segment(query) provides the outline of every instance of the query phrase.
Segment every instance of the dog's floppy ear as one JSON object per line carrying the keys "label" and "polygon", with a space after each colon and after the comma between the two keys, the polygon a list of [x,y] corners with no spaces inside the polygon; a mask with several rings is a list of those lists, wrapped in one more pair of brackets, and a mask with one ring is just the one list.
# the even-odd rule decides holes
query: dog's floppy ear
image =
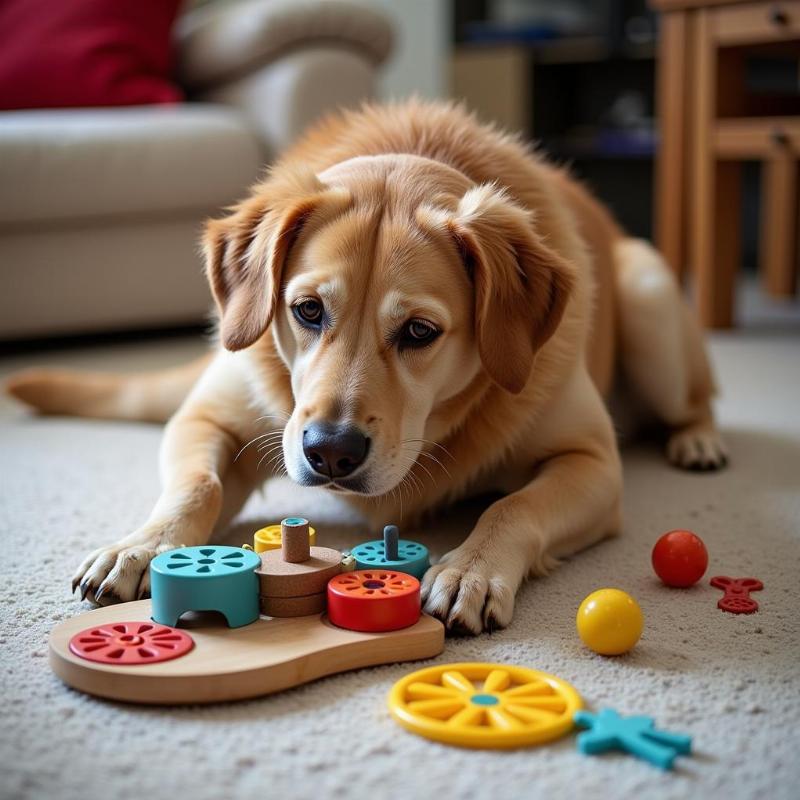
{"label": "dog's floppy ear", "polygon": [[474,310],[476,339],[482,363],[493,380],[509,392],[519,393],[527,383],[537,352],[553,334],[561,319],[574,282],[574,270],[565,260],[549,248],[535,230],[532,215],[495,186],[486,184],[467,190],[454,212],[426,209],[422,215],[439,227],[443,226],[454,242],[474,284],[475,298]]}
{"label": "dog's floppy ear", "polygon": [[283,268],[292,245],[311,216],[333,205],[340,207],[350,198],[341,190],[329,190],[312,174],[280,182],[268,180],[256,188],[252,196],[239,204],[230,216],[207,222],[203,242],[208,280],[220,313],[220,333],[224,348],[234,351],[248,347],[261,337],[271,322],[279,300]]}

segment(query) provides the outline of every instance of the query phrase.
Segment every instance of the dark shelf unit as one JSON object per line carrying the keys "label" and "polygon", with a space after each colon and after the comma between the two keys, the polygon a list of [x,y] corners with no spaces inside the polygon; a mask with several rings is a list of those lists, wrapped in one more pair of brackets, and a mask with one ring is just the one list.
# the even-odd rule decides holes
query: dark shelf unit
{"label": "dark shelf unit", "polygon": [[[610,208],[621,223],[634,235],[648,237],[652,235],[652,210],[655,137],[653,132],[655,64],[652,56],[627,57],[617,54],[591,62],[533,60],[532,136],[554,161],[569,165],[572,173],[587,184]],[[623,92],[633,92],[640,98],[650,125],[629,130],[610,125],[607,120],[608,110]]]}
{"label": "dark shelf unit", "polygon": [[[635,236],[650,236],[652,224],[653,166],[657,147],[653,130],[655,73],[655,39],[632,41],[626,34],[628,20],[634,18],[645,21],[655,31],[655,19],[643,0],[607,0],[590,4],[598,22],[590,32],[577,36],[554,37],[536,41],[508,36],[501,41],[491,42],[483,35],[478,42],[473,41],[476,28],[490,17],[491,0],[459,0],[455,5],[454,38],[459,48],[513,47],[526,55],[528,64],[529,114],[528,134],[554,162],[568,165],[572,173],[587,184],[613,211],[622,224]],[[623,93],[634,93],[643,111],[642,120],[632,129],[610,119],[609,110]],[[630,147],[624,146],[629,134]]]}

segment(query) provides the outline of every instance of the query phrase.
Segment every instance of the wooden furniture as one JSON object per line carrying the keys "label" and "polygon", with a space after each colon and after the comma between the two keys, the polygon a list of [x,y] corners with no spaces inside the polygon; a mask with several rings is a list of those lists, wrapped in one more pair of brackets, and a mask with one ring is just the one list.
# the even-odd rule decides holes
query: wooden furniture
{"label": "wooden furniture", "polygon": [[797,279],[797,162],[800,157],[800,103],[796,97],[749,96],[745,87],[746,58],[756,55],[782,55],[800,61],[800,0],[769,2],[742,2],[738,0],[651,0],[651,6],[662,12],[658,80],[658,112],[662,145],[657,162],[656,236],[659,247],[680,276],[687,265],[693,279],[697,306],[702,322],[711,327],[731,327],[734,322],[735,281],[740,259],[740,190],[742,161],[759,161],[763,164],[759,268],[764,286],[773,295],[793,295]]}
{"label": "wooden furniture", "polygon": [[361,667],[435,657],[444,649],[444,626],[437,620],[424,614],[412,627],[385,633],[364,633],[335,627],[322,614],[290,618],[259,619],[251,625],[229,629],[220,618],[181,619],[181,627],[194,639],[194,647],[185,654],[172,660],[149,664],[113,665],[86,660],[68,649],[72,637],[87,628],[131,621],[150,622],[151,604],[149,599],[92,610],[60,623],[50,635],[50,665],[59,678],[75,689],[104,698],[147,704],[187,704],[223,702],[266,695],[329,675]]}

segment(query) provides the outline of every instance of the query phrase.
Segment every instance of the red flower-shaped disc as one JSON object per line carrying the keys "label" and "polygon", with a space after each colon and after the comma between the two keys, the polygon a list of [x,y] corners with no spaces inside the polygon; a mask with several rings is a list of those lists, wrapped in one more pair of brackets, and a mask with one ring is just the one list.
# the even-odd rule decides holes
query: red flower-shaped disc
{"label": "red flower-shaped disc", "polygon": [[194,641],[185,631],[156,623],[139,621],[137,622],[122,622],[89,628],[73,636],[69,644],[70,651],[79,657],[95,662],[106,664],[132,666],[167,661],[184,655],[194,647]]}

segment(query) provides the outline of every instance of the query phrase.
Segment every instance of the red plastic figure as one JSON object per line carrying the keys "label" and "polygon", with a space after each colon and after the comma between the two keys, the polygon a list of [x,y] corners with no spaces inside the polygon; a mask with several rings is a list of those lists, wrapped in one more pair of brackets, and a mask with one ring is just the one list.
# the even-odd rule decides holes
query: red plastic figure
{"label": "red plastic figure", "polygon": [[760,580],[753,578],[732,578],[725,576],[717,576],[712,578],[710,582],[713,587],[721,589],[726,593],[718,602],[718,608],[724,611],[737,614],[744,613],[748,614],[758,611],[759,606],[756,600],[752,599],[748,594],[752,591],[759,591],[763,589],[763,584]]}
{"label": "red plastic figure", "polygon": [[684,588],[694,585],[705,573],[708,563],[708,553],[702,540],[689,530],[674,530],[666,533],[657,540],[652,552],[652,563],[657,576],[668,586]]}

